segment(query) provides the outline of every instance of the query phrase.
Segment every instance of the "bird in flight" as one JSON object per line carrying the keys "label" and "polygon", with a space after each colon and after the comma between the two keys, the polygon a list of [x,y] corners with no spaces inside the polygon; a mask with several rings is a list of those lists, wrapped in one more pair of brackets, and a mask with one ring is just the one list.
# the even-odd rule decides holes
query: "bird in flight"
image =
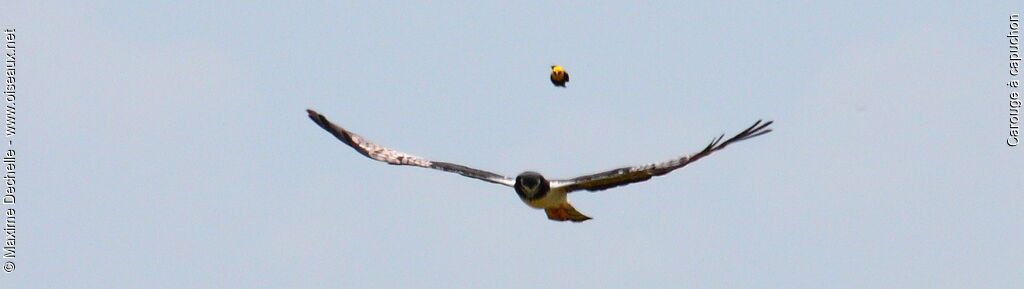
{"label": "bird in flight", "polygon": [[555,86],[562,87],[566,87],[565,83],[569,81],[569,77],[568,73],[564,69],[564,68],[558,65],[552,65],[551,68],[550,80]]}
{"label": "bird in flight", "polygon": [[600,191],[611,188],[644,181],[656,176],[661,176],[720,150],[733,143],[769,133],[773,130],[767,127],[774,121],[763,122],[759,120],[745,130],[734,136],[723,141],[724,134],[716,138],[708,145],[698,152],[665,161],[630,167],[625,167],[569,179],[548,179],[536,172],[530,171],[524,172],[513,178],[453,163],[433,161],[387,148],[372,142],[331,122],[324,115],[307,108],[309,118],[322,128],[361,154],[372,159],[394,165],[405,165],[429,168],[455,173],[468,177],[512,187],[523,202],[530,207],[545,210],[548,218],[557,221],[583,222],[591,218],[577,211],[568,201],[566,194],[577,191]]}

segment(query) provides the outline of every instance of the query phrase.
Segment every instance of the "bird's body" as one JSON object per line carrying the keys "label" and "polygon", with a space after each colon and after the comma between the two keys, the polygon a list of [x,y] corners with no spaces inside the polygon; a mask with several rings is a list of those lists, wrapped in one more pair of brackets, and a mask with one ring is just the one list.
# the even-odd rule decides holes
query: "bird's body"
{"label": "bird's body", "polygon": [[567,72],[566,72],[564,68],[558,65],[552,65],[551,70],[550,79],[553,84],[558,87],[566,87],[565,83],[566,84],[569,80],[569,76]]}
{"label": "bird's body", "polygon": [[513,186],[522,201],[529,206],[538,209],[544,209],[550,219],[558,221],[563,221],[570,220],[576,222],[580,222],[592,219],[575,210],[569,202],[567,197],[568,191],[563,187],[552,187],[550,182],[537,172],[527,171],[517,176],[516,181]]}
{"label": "bird's body", "polygon": [[551,187],[550,182],[537,172],[527,171],[516,177],[516,182],[512,185],[523,202],[532,207],[540,209],[553,208],[560,206],[567,202],[567,193],[563,188],[557,187]]}
{"label": "bird's body", "polygon": [[539,209],[554,208],[567,204],[567,193],[562,189],[553,189],[542,197],[538,199],[526,199],[520,198],[524,203],[533,208]]}
{"label": "bird's body", "polygon": [[700,152],[662,162],[630,167],[626,167],[564,180],[549,180],[537,172],[527,171],[513,178],[452,163],[432,161],[390,149],[371,142],[328,121],[326,117],[312,110],[307,110],[310,118],[321,127],[364,156],[394,165],[408,165],[435,169],[455,173],[489,182],[512,187],[523,202],[533,208],[544,209],[550,220],[580,222],[592,219],[579,212],[569,203],[567,195],[572,192],[581,190],[599,191],[614,187],[645,181],[653,177],[666,174],[721,149],[734,142],[751,138],[770,132],[767,127],[772,121],[763,123],[759,121],[744,131],[722,142],[724,135],[717,138]]}

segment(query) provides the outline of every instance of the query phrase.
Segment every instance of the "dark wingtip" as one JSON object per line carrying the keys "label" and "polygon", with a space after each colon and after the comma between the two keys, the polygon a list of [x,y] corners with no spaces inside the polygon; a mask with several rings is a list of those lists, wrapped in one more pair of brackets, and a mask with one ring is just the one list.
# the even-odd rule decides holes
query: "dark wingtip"
{"label": "dark wingtip", "polygon": [[768,126],[774,123],[774,121],[769,121],[759,120],[750,127],[737,135],[736,140],[744,140],[758,136],[768,133],[772,131]]}
{"label": "dark wingtip", "polygon": [[321,128],[328,129],[328,125],[329,121],[326,118],[326,117],[312,109],[307,109],[308,117],[321,127]]}
{"label": "dark wingtip", "polygon": [[[773,129],[767,127],[770,125],[774,123],[774,121],[773,120],[769,120],[758,126],[752,130],[752,134],[747,138],[750,138],[762,135],[773,131]],[[757,122],[759,123],[762,121],[760,120]]]}
{"label": "dark wingtip", "polygon": [[715,149],[724,137],[724,134],[721,134],[720,136],[713,138],[711,142],[706,147],[703,151],[710,151]]}
{"label": "dark wingtip", "polygon": [[590,217],[586,217],[585,219],[568,219],[573,223],[581,223],[590,220],[594,219]]}
{"label": "dark wingtip", "polygon": [[319,115],[320,117],[321,115],[319,113],[312,109],[306,109],[307,113],[309,118],[317,122],[318,122]]}
{"label": "dark wingtip", "polygon": [[732,137],[722,142],[723,135],[716,138],[714,140],[704,151],[708,151],[721,149],[734,142],[745,140],[771,132],[773,130],[767,127],[775,121],[767,121],[759,120],[743,131]]}

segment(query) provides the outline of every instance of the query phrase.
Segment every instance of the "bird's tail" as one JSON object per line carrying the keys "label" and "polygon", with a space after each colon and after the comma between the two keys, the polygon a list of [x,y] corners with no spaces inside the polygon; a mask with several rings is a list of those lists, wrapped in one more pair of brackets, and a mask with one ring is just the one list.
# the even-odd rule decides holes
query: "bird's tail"
{"label": "bird's tail", "polygon": [[576,210],[572,205],[567,202],[555,208],[548,208],[544,209],[549,219],[557,221],[564,221],[581,222],[592,219]]}

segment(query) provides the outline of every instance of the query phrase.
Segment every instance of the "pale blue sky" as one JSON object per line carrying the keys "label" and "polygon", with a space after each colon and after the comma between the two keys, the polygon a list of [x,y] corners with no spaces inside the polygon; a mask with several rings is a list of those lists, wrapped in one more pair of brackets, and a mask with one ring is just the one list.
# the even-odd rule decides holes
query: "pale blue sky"
{"label": "pale blue sky", "polygon": [[[819,1],[774,6],[755,3],[608,3],[588,1],[545,1],[512,3],[388,2],[284,4],[264,3],[99,2],[87,4],[17,1],[0,10],[0,25],[18,29],[18,270],[12,275],[0,274],[2,288],[1018,288],[1024,284],[1024,148],[1004,145],[1008,129],[1008,16],[1024,9],[1009,2],[912,3]],[[760,118],[776,120],[774,133],[733,146],[663,178],[597,193],[573,193],[574,206],[595,219],[581,224],[550,222],[541,211],[526,207],[509,188],[426,169],[390,166],[365,159],[307,120],[304,109],[313,108],[367,138],[402,151],[510,175],[532,169],[558,179],[695,152],[720,133],[736,133]],[[552,87],[546,76],[551,64],[564,65],[573,77],[566,90]]]}

